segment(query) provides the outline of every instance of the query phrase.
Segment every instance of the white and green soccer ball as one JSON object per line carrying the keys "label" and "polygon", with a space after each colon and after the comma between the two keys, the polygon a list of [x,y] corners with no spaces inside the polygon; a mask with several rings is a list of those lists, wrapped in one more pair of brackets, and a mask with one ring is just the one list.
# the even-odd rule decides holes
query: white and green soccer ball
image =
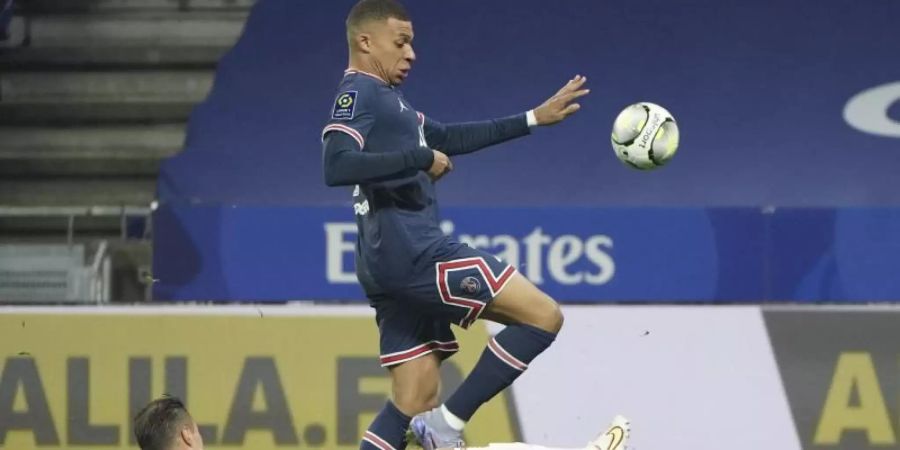
{"label": "white and green soccer ball", "polygon": [[640,102],[628,106],[618,115],[614,122],[611,139],[612,145],[618,159],[628,166],[640,170],[651,170],[665,165],[675,154],[679,145],[679,130],[675,120],[669,111],[659,105],[647,102]]}

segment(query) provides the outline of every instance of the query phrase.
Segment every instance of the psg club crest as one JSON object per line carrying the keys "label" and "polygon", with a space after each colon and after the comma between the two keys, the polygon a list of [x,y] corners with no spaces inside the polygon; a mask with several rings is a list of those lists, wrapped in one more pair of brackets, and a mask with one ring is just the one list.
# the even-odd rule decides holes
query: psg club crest
{"label": "psg club crest", "polygon": [[478,279],[472,276],[467,276],[461,280],[460,287],[462,291],[471,296],[475,295],[481,290],[480,282]]}

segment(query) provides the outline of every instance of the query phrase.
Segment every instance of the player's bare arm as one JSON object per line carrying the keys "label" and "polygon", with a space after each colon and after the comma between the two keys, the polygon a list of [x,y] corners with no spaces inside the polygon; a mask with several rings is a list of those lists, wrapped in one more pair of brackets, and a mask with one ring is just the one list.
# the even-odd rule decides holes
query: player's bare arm
{"label": "player's bare arm", "polygon": [[537,124],[542,126],[551,125],[558,123],[580,110],[581,106],[576,101],[580,98],[590,93],[589,89],[584,88],[587,78],[577,74],[573,79],[569,80],[559,91],[539,106],[533,110],[535,119]]}

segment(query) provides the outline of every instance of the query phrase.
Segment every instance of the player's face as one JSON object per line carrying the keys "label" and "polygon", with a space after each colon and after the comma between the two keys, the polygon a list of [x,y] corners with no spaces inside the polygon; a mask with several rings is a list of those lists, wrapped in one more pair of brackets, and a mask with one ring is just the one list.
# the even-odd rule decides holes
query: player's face
{"label": "player's face", "polygon": [[412,47],[412,41],[414,36],[411,22],[390,18],[375,29],[372,38],[371,55],[374,59],[382,76],[393,85],[400,85],[407,77],[415,59],[415,53]]}

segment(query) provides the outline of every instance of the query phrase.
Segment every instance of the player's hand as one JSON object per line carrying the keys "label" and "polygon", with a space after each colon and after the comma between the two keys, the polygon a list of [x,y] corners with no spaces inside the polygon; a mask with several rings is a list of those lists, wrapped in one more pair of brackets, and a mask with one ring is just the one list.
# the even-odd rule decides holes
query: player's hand
{"label": "player's hand", "polygon": [[552,125],[561,121],[579,110],[581,105],[574,101],[588,94],[591,90],[582,88],[586,81],[586,77],[577,74],[576,77],[571,80],[565,85],[553,96],[538,107],[534,109],[534,114],[538,125]]}
{"label": "player's hand", "polygon": [[452,162],[446,154],[436,150],[432,150],[434,154],[433,162],[428,171],[428,173],[432,180],[436,182],[446,174],[453,170],[453,166]]}

